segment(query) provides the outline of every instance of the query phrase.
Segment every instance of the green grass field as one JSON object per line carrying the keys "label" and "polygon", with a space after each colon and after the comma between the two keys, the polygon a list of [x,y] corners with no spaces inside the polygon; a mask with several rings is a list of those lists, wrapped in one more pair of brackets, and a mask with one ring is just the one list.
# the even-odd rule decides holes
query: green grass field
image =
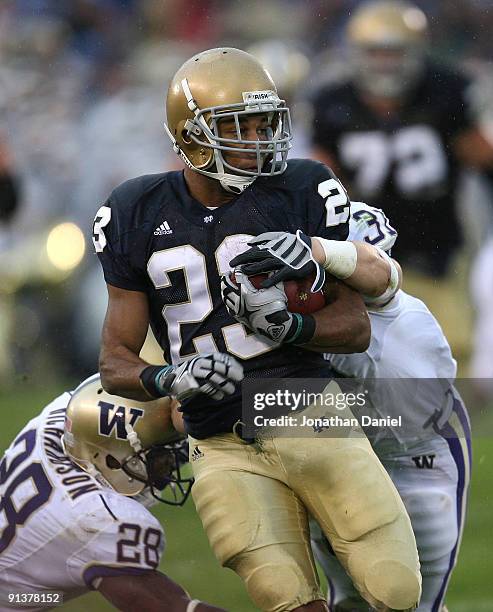
{"label": "green grass field", "polygon": [[[492,584],[493,562],[493,532],[491,507],[493,503],[493,439],[476,436],[474,442],[474,465],[468,516],[459,562],[453,576],[447,600],[450,612],[493,612],[493,589]],[[248,600],[240,580],[229,570],[221,569],[210,550],[199,520],[195,513],[193,504],[190,500],[184,508],[159,507],[156,512],[164,527],[168,543],[161,569],[185,587],[196,598],[203,599],[224,607],[232,612],[250,612],[255,610]],[[0,393],[1,428],[0,433],[0,452],[4,449],[29,419],[43,408],[45,404],[61,392],[63,388],[24,391],[13,393]],[[89,594],[60,608],[73,612],[96,612],[112,609],[98,594]]]}

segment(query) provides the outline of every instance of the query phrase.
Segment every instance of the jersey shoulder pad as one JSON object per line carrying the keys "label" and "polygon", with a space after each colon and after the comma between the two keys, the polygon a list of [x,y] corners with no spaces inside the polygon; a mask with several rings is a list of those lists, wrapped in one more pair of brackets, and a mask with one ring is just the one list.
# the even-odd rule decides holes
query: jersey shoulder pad
{"label": "jersey shoulder pad", "polygon": [[158,567],[165,545],[163,530],[158,522],[147,509],[134,500],[106,489],[77,507],[77,514],[70,523],[70,530],[66,536],[76,539],[76,549],[65,562],[74,582],[86,585],[89,589],[97,588],[99,580],[109,576],[129,575],[154,570]]}
{"label": "jersey shoulder pad", "polygon": [[52,414],[57,413],[64,414],[72,396],[72,391],[65,391],[54,399],[44,407],[39,416],[48,417]]}
{"label": "jersey shoulder pad", "polygon": [[146,238],[146,234],[164,203],[168,201],[166,194],[170,173],[162,173],[137,177],[124,182],[113,190],[105,203],[100,206],[96,213],[93,226],[93,242],[97,253],[104,251],[107,244],[112,244],[113,248],[124,239],[126,235],[136,235],[141,244]]}
{"label": "jersey shoulder pad", "polygon": [[77,525],[82,532],[89,533],[111,529],[114,527],[116,531],[120,524],[127,523],[140,525],[143,529],[150,527],[162,532],[162,528],[158,520],[141,504],[133,498],[124,496],[110,489],[102,488],[99,492],[95,492],[76,505],[77,519]]}
{"label": "jersey shoulder pad", "polygon": [[397,238],[397,232],[391,225],[383,210],[368,205],[362,202],[351,202],[349,225],[349,234],[348,239],[355,241],[364,241],[378,247],[389,253]]}
{"label": "jersey shoulder pad", "polygon": [[295,159],[288,160],[287,170],[277,178],[282,180],[283,186],[286,189],[299,191],[300,190],[305,190],[307,187],[331,178],[336,178],[332,170],[322,163],[318,161],[309,159]]}
{"label": "jersey shoulder pad", "polygon": [[[133,218],[140,217],[139,213],[139,209],[148,209],[148,205],[154,200],[163,200],[152,197],[158,188],[161,193],[167,182],[167,173],[144,175],[126,181],[114,189],[110,195],[109,200],[113,210],[121,216],[128,214]],[[136,219],[136,223],[141,223],[143,219]]]}
{"label": "jersey shoulder pad", "polygon": [[123,182],[114,189],[112,193],[117,200],[122,202],[137,201],[140,197],[166,180],[167,173],[161,173],[157,174],[154,174],[138,176]]}

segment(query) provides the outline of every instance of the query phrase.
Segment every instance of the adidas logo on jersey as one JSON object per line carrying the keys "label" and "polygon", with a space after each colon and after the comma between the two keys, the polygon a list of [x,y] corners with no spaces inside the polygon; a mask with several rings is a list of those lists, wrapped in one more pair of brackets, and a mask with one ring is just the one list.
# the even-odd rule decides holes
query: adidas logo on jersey
{"label": "adidas logo on jersey", "polygon": [[198,446],[196,446],[193,451],[191,455],[191,458],[192,462],[193,462],[203,457],[204,457],[204,453],[200,450]]}
{"label": "adidas logo on jersey", "polygon": [[154,231],[154,235],[158,236],[159,235],[166,235],[171,234],[174,232],[173,231],[170,227],[167,221],[165,221],[159,225]]}

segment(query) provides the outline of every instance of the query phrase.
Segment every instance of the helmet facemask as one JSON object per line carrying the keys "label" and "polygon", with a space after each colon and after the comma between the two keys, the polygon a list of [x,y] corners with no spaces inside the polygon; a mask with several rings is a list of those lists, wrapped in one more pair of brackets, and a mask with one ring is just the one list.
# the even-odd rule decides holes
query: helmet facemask
{"label": "helmet facemask", "polygon": [[[271,90],[243,92],[243,103],[218,105],[200,109],[197,105],[189,88],[187,79],[183,79],[180,83],[187,100],[188,107],[194,114],[193,119],[187,119],[184,123],[181,138],[185,146],[180,146],[165,123],[165,128],[173,143],[175,151],[180,155],[187,165],[197,172],[220,181],[223,188],[231,193],[240,193],[250,185],[259,176],[269,177],[283,173],[287,165],[287,157],[291,144],[292,135],[290,114],[285,102],[278,97],[276,92]],[[266,115],[268,132],[266,140],[247,140],[242,133],[242,120],[253,115]],[[235,154],[239,156],[251,155],[255,168],[239,168],[226,161],[227,154]],[[206,162],[202,165],[193,162],[187,155],[187,143],[204,151]],[[221,122],[230,121],[235,127],[235,138],[227,138],[220,135]]]}
{"label": "helmet facemask", "polygon": [[156,444],[145,450],[139,450],[125,460],[121,465],[121,469],[131,478],[143,483],[155,500],[169,505],[180,506],[186,502],[190,493],[193,482],[193,478],[182,473],[182,468],[188,461],[188,444],[186,440],[180,440],[164,444]]}
{"label": "helmet facemask", "polygon": [[70,438],[70,433],[65,432],[61,440],[64,451],[76,464],[93,477],[103,486],[111,488],[124,495],[142,499],[144,505],[149,506],[149,496],[158,501],[169,505],[180,506],[186,502],[190,493],[194,478],[186,475],[182,466],[188,463],[188,443],[186,439],[160,444],[155,444],[147,449],[143,449],[137,436],[131,438],[133,431],[130,425],[129,440],[132,440],[132,453],[120,460],[112,454],[93,445],[88,446],[91,450],[92,460],[76,458],[72,453],[67,450],[66,437]]}

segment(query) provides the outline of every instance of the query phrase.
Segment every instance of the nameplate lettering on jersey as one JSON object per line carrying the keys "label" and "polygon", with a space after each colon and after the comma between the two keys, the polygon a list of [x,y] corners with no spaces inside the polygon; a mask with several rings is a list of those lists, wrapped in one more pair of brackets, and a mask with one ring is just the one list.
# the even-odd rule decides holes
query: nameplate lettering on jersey
{"label": "nameplate lettering on jersey", "polygon": [[64,432],[65,409],[58,409],[50,412],[45,425],[42,431],[42,438],[44,450],[48,461],[56,473],[61,476],[60,483],[65,487],[70,498],[74,500],[88,493],[100,490],[100,487],[95,483],[93,478],[70,460],[71,459],[64,454],[60,439]]}

